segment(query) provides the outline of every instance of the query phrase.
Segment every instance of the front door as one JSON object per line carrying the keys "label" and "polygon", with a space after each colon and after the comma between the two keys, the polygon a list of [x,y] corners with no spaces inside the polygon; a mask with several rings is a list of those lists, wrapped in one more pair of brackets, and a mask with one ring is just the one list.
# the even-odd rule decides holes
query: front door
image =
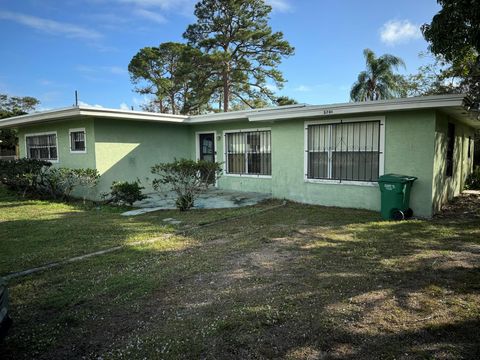
{"label": "front door", "polygon": [[210,162],[214,162],[215,160],[215,134],[213,133],[206,133],[202,134],[199,134],[199,158],[200,160],[204,160]]}
{"label": "front door", "polygon": [[[215,157],[216,153],[215,148],[215,133],[204,133],[199,135],[199,160],[210,162],[215,162]],[[207,177],[211,184],[215,184],[215,174],[211,174],[203,173],[202,176],[206,179]]]}

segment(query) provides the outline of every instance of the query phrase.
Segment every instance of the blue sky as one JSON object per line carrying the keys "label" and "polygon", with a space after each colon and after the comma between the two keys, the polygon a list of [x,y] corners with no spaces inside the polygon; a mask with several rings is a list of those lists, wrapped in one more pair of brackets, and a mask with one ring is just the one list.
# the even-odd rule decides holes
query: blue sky
{"label": "blue sky", "polygon": [[[79,91],[81,101],[88,104],[114,108],[134,106],[137,110],[144,99],[134,92],[127,71],[128,62],[140,48],[168,41],[182,41],[182,34],[188,24],[194,22],[193,9],[195,0],[0,0],[0,32],[2,36],[0,63],[0,92],[12,95],[37,97],[41,102],[40,110],[73,105],[75,89]],[[288,82],[278,94],[292,97],[303,103],[322,104],[348,101],[350,87],[364,66],[363,49],[369,47],[378,54],[389,53],[402,57],[407,65],[407,72],[413,72],[429,59],[418,58],[419,53],[427,50],[427,44],[418,31],[419,25],[430,21],[439,8],[435,0],[371,0],[367,1],[347,0],[268,0],[273,8],[271,23],[274,30],[283,32],[285,37],[296,49],[296,54],[282,62],[281,69]]]}

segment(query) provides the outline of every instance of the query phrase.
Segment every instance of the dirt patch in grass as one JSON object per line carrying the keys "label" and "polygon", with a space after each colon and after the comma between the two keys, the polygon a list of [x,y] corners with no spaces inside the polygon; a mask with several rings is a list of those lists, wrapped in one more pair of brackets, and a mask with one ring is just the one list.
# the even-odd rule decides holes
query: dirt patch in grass
{"label": "dirt patch in grass", "polygon": [[455,198],[449,203],[445,205],[440,213],[436,215],[436,218],[443,219],[455,219],[459,220],[463,219],[480,218],[480,192],[467,192],[460,195]]}

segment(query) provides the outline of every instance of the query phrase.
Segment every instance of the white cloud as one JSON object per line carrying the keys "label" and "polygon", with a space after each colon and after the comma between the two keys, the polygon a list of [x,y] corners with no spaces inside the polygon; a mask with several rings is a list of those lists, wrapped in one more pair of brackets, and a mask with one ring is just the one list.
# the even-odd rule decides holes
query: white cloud
{"label": "white cloud", "polygon": [[135,96],[132,99],[134,105],[139,106],[145,105],[149,103],[150,103],[151,99],[148,96],[144,95],[144,96],[140,98]]}
{"label": "white cloud", "polygon": [[161,24],[167,23],[167,19],[162,15],[157,12],[149,11],[151,10],[141,9],[136,9],[134,12],[137,16],[142,17],[151,21]]}
{"label": "white cloud", "polygon": [[126,68],[119,66],[96,66],[82,65],[78,65],[75,69],[80,72],[88,76],[97,76],[102,74],[103,73],[110,73],[116,75],[126,75],[128,72]]}
{"label": "white cloud", "polygon": [[104,71],[107,71],[113,74],[118,75],[124,75],[128,73],[127,69],[119,66],[104,66],[100,68]]}
{"label": "white cloud", "polygon": [[93,105],[79,100],[78,103],[81,106],[91,107],[98,108],[103,108],[103,106],[98,104]]}
{"label": "white cloud", "polygon": [[293,89],[294,91],[303,92],[307,92],[312,91],[312,87],[307,85],[300,85],[298,86]]}
{"label": "white cloud", "polygon": [[265,86],[268,90],[274,93],[278,92],[279,90],[279,89],[275,84],[271,83],[267,83]]}
{"label": "white cloud", "polygon": [[290,11],[292,7],[290,3],[286,0],[265,0],[265,2],[271,6],[274,11],[285,12],[286,12]]}
{"label": "white cloud", "polygon": [[119,107],[120,107],[121,110],[130,110],[130,107],[124,102],[122,102]]}
{"label": "white cloud", "polygon": [[392,46],[401,43],[405,43],[411,40],[418,39],[422,37],[420,30],[420,26],[416,25],[412,23],[408,20],[390,20],[384,24],[380,30],[381,41],[388,45]]}
{"label": "white cloud", "polygon": [[130,4],[134,6],[139,9],[154,9],[167,11],[168,10],[173,10],[184,15],[192,15],[195,5],[198,0],[114,0],[117,2],[125,4]]}
{"label": "white cloud", "polygon": [[60,35],[69,38],[74,38],[88,40],[98,40],[103,37],[99,32],[69,23],[60,22],[52,20],[9,11],[0,11],[0,19],[10,20],[43,32],[55,35]]}
{"label": "white cloud", "polygon": [[190,3],[194,3],[194,1],[190,0],[118,0],[119,2],[126,3],[130,3],[138,6],[143,8],[147,8],[156,7],[164,9],[169,9],[175,7],[176,7],[181,4]]}

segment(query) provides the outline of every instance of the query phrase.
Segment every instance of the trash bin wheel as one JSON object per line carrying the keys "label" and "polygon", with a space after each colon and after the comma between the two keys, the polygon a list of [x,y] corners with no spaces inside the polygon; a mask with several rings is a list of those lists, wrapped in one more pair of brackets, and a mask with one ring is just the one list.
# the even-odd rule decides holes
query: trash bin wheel
{"label": "trash bin wheel", "polygon": [[400,221],[405,219],[405,215],[403,211],[396,209],[392,211],[392,219],[396,221]]}
{"label": "trash bin wheel", "polygon": [[407,208],[409,209],[405,210],[404,214],[407,219],[412,217],[413,215],[413,210],[411,208]]}

